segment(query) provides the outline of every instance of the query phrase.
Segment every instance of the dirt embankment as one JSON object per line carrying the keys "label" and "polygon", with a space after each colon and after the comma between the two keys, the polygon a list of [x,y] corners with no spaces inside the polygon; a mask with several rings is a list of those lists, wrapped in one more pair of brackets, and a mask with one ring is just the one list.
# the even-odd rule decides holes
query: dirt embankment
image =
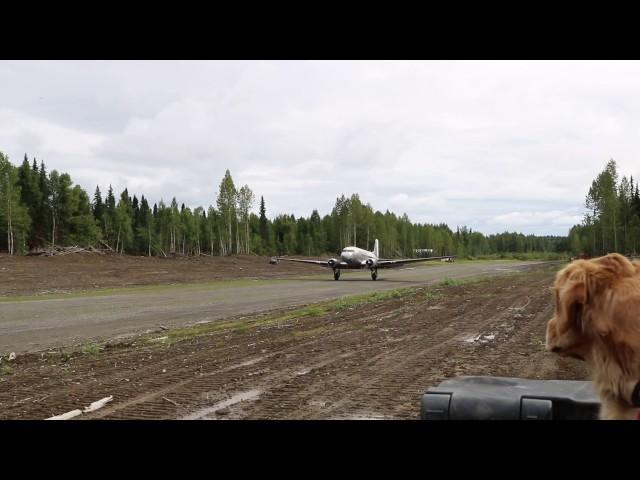
{"label": "dirt embankment", "polygon": [[543,350],[545,326],[552,311],[551,285],[556,268],[549,266],[531,267],[524,273],[507,275],[478,282],[416,288],[404,295],[360,305],[345,303],[259,316],[157,334],[154,340],[140,338],[129,345],[116,345],[101,351],[87,349],[76,354],[45,353],[18,357],[4,373],[0,372],[0,419],[45,418],[89,405],[93,401],[113,394],[114,401],[102,409],[80,418],[131,419],[170,419],[183,418],[314,419],[367,418],[418,419],[420,397],[427,388],[456,375],[490,375],[550,379],[587,379],[585,365],[573,359],[562,359]]}
{"label": "dirt embankment", "polygon": [[173,257],[169,258],[147,257],[140,257],[112,254],[104,255],[83,253],[49,257],[37,256],[10,256],[6,254],[0,254],[0,297],[20,295],[40,295],[50,293],[65,293],[73,291],[109,287],[124,287],[132,285],[176,284],[228,279],[263,278],[283,277],[310,273],[309,267],[291,262],[283,262],[276,267],[269,264],[269,258],[251,255],[227,257]]}

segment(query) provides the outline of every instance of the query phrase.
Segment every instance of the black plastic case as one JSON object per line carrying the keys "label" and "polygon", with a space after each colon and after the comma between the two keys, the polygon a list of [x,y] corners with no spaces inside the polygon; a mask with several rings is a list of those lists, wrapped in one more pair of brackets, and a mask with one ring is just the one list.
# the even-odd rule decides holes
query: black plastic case
{"label": "black plastic case", "polygon": [[590,381],[535,380],[501,377],[478,377],[464,376],[447,380],[435,387],[431,388],[423,395],[421,405],[421,419],[426,420],[547,420],[556,419],[594,420],[598,418],[600,403]]}

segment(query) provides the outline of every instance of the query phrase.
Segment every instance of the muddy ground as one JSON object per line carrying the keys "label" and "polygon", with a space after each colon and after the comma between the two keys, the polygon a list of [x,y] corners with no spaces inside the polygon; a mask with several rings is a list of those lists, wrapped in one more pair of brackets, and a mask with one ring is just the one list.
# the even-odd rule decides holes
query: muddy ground
{"label": "muddy ground", "polygon": [[584,364],[574,359],[563,359],[544,351],[544,329],[553,307],[549,288],[558,265],[529,265],[525,271],[477,281],[451,281],[435,286],[412,287],[401,294],[378,293],[365,302],[331,302],[306,308],[259,315],[138,337],[125,343],[102,346],[88,346],[79,351],[54,351],[23,355],[12,361],[0,363],[0,419],[42,419],[85,406],[111,394],[114,400],[102,409],[78,418],[135,419],[418,419],[421,394],[444,379],[459,375],[491,375],[543,379],[588,379]]}
{"label": "muddy ground", "polygon": [[77,253],[50,257],[38,256],[10,256],[6,254],[0,254],[0,297],[20,295],[41,295],[53,293],[66,293],[74,291],[106,287],[123,287],[137,285],[180,284],[226,279],[256,279],[282,277],[309,273],[309,268],[304,265],[291,262],[283,262],[276,268],[269,264],[269,257],[247,255],[228,257],[137,257],[129,255]]}

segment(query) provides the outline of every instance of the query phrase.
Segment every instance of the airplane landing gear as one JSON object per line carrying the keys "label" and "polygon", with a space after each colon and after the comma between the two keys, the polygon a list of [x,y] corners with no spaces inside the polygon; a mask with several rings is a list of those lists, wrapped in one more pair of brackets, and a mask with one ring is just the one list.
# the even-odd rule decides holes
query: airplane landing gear
{"label": "airplane landing gear", "polygon": [[339,280],[341,271],[339,269],[335,269],[334,272],[334,280]]}
{"label": "airplane landing gear", "polygon": [[378,274],[377,269],[372,269],[371,272],[371,277],[373,281],[377,280],[377,278]]}

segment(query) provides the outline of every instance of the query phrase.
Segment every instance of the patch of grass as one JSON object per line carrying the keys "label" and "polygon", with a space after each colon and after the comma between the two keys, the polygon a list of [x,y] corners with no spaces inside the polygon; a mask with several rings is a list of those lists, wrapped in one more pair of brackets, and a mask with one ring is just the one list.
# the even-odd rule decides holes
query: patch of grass
{"label": "patch of grass", "polygon": [[438,284],[441,286],[458,286],[462,285],[466,283],[465,280],[458,279],[454,279],[447,277],[446,278]]}
{"label": "patch of grass", "polygon": [[497,293],[489,292],[490,293],[485,293],[477,294],[476,297],[481,298],[489,298],[494,297],[498,294]]}
{"label": "patch of grass", "polygon": [[292,334],[294,338],[304,338],[316,335],[325,332],[327,329],[327,327],[323,326],[309,330],[292,332]]}
{"label": "patch of grass", "polygon": [[287,313],[279,318],[280,321],[284,321],[294,319],[311,316],[321,316],[330,313],[326,305],[320,304],[313,304],[297,309]]}
{"label": "patch of grass", "polygon": [[414,287],[405,288],[380,292],[376,292],[369,294],[343,298],[333,302],[330,302],[327,306],[330,310],[338,312],[349,309],[353,309],[367,304],[380,302],[396,298],[401,298],[416,292],[418,288]]}
{"label": "patch of grass", "polygon": [[425,290],[422,294],[422,299],[427,301],[432,300],[439,300],[445,297],[443,293],[439,291]]}
{"label": "patch of grass", "polygon": [[7,364],[2,364],[4,365],[0,365],[0,374],[5,375],[12,375],[14,372],[14,368]]}
{"label": "patch of grass", "polygon": [[104,350],[104,347],[100,345],[96,344],[90,344],[82,347],[81,351],[83,354],[95,356]]}
{"label": "patch of grass", "polygon": [[69,348],[65,349],[60,349],[60,356],[63,362],[66,362],[70,360],[77,351]]}
{"label": "patch of grass", "polygon": [[[463,285],[466,285],[491,281],[491,279],[487,277],[467,277],[456,279],[448,277],[444,277],[446,278],[437,285],[443,287],[455,287]],[[521,273],[504,272],[506,273],[500,275],[500,276],[513,275],[517,275]]]}
{"label": "patch of grass", "polygon": [[461,261],[490,261],[501,260],[534,261],[538,260],[545,261],[561,260],[568,259],[570,255],[569,253],[545,252],[525,252],[521,253],[502,253],[479,255],[474,256],[470,255],[466,255],[463,257],[456,258],[456,262]]}
{"label": "patch of grass", "polygon": [[[164,345],[169,345],[182,340],[210,334],[223,330],[231,330],[239,332],[245,331],[253,326],[257,326],[262,321],[259,319],[254,320],[246,319],[239,320],[217,321],[205,324],[199,325],[176,328],[164,332],[159,336],[152,336],[144,337],[143,340],[146,343],[154,343]],[[167,337],[166,340],[160,340],[164,337]]]}

